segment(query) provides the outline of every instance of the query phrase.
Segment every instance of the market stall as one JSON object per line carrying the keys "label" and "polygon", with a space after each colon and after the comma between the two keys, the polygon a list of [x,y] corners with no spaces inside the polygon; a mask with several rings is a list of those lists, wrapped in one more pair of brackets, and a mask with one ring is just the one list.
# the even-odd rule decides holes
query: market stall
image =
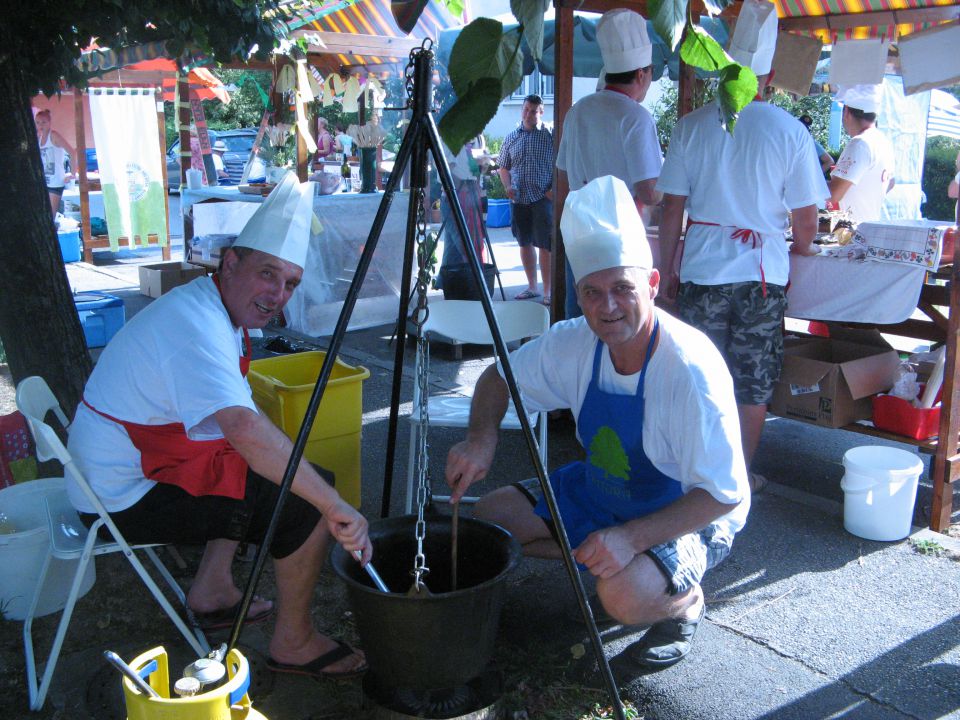
{"label": "market stall", "polygon": [[788,292],[788,316],[830,322],[830,328],[876,329],[887,335],[946,345],[946,354],[938,437],[916,439],[877,428],[871,421],[861,421],[843,426],[844,430],[881,437],[917,446],[921,451],[935,455],[930,471],[934,494],[930,522],[932,530],[943,530],[950,526],[952,509],[952,483],[956,480],[958,453],[960,449],[960,389],[956,382],[958,335],[960,331],[960,289],[956,267],[953,263],[953,241],[946,226],[920,221],[895,223],[865,223],[858,229],[863,242],[856,248],[831,246],[821,255],[810,257],[791,256],[791,286]]}

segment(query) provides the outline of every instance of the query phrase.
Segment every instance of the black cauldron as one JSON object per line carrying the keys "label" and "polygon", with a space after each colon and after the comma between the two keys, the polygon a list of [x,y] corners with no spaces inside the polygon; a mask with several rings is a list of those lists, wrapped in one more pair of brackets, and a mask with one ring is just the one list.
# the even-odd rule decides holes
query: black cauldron
{"label": "black cauldron", "polygon": [[412,572],[416,550],[415,515],[372,521],[369,534],[374,547],[373,564],[391,591],[388,595],[376,589],[355,558],[337,544],[331,555],[333,570],[346,583],[364,652],[376,682],[382,686],[423,690],[459,686],[482,674],[488,664],[494,647],[507,576],[522,556],[519,544],[500,526],[474,519],[460,518],[458,529],[458,590],[451,592],[451,517],[439,516],[426,519],[424,552],[430,573],[425,577],[431,596],[407,597],[407,593],[413,583]]}

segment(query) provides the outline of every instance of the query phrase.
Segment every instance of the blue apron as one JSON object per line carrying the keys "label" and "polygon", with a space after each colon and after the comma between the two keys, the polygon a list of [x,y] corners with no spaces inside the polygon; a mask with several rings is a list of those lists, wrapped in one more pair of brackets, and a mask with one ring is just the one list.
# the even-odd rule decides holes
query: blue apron
{"label": "blue apron", "polygon": [[[643,450],[644,385],[646,372],[659,332],[658,320],[648,345],[635,396],[607,393],[598,386],[603,344],[597,341],[590,383],[577,419],[579,434],[588,454],[587,462],[574,462],[551,473],[551,482],[571,547],[576,548],[595,530],[622,524],[630,520],[650,514],[670,504],[683,495],[680,483],[661,472],[654,466]],[[550,523],[550,515],[544,498],[535,505],[535,513]]]}

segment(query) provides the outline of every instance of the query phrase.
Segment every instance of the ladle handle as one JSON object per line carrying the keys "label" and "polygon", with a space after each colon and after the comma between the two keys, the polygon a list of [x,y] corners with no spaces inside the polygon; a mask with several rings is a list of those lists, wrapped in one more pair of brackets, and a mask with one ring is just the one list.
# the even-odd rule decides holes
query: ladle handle
{"label": "ladle handle", "polygon": [[[364,568],[376,587],[381,591],[385,593],[390,593],[389,589],[379,574],[371,563],[367,563]],[[358,561],[362,561],[362,552],[356,549],[353,554]]]}
{"label": "ladle handle", "polygon": [[129,679],[140,692],[148,697],[157,698],[162,697],[149,684],[124,661],[118,655],[112,651],[104,651],[104,657],[125,676]]}

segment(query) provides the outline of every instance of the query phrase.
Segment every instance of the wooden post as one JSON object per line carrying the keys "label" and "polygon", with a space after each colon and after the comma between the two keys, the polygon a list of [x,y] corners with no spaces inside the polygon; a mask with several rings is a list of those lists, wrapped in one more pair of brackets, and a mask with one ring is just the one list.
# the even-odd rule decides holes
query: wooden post
{"label": "wooden post", "polygon": [[[167,227],[167,242],[162,247],[162,259],[168,262],[171,258],[171,242],[169,216],[169,203],[167,189],[167,182],[165,124],[165,119],[163,105],[163,92],[162,87],[156,87],[155,98],[157,110],[158,135],[162,173],[162,181],[165,215]],[[184,260],[186,260],[186,244],[184,244]]]}
{"label": "wooden post", "polygon": [[79,173],[79,184],[81,215],[80,235],[83,248],[84,262],[93,264],[92,245],[92,236],[90,220],[89,193],[89,184],[87,171],[85,130],[83,100],[83,92],[77,88],[73,88],[74,100],[76,147],[77,157],[76,162]]}
{"label": "wooden post", "polygon": [[[931,478],[933,486],[930,526],[934,531],[944,532],[950,527],[953,502],[953,487],[960,473],[960,458],[957,453],[960,442],[960,387],[955,372],[947,371],[944,376],[939,434]],[[958,343],[960,336],[960,262],[952,265],[952,277],[950,283],[950,307],[946,349],[945,368],[956,368]]]}
{"label": "wooden post", "polygon": [[[574,21],[573,8],[560,0],[556,0],[555,49],[554,128],[553,139],[555,160],[562,136],[564,118],[572,103],[573,57],[573,37]],[[565,253],[560,232],[560,218],[567,193],[569,189],[559,178],[559,174],[554,163],[553,204],[554,239],[551,260],[552,294],[551,303],[551,317],[553,321],[563,319],[566,300],[566,270]]]}
{"label": "wooden post", "polygon": [[181,209],[183,232],[184,249],[185,255],[189,243],[193,236],[193,222],[188,210],[182,202],[183,192],[186,187],[186,171],[192,165],[190,132],[191,112],[189,101],[189,80],[187,74],[179,73],[177,78],[175,107],[179,133]]}

